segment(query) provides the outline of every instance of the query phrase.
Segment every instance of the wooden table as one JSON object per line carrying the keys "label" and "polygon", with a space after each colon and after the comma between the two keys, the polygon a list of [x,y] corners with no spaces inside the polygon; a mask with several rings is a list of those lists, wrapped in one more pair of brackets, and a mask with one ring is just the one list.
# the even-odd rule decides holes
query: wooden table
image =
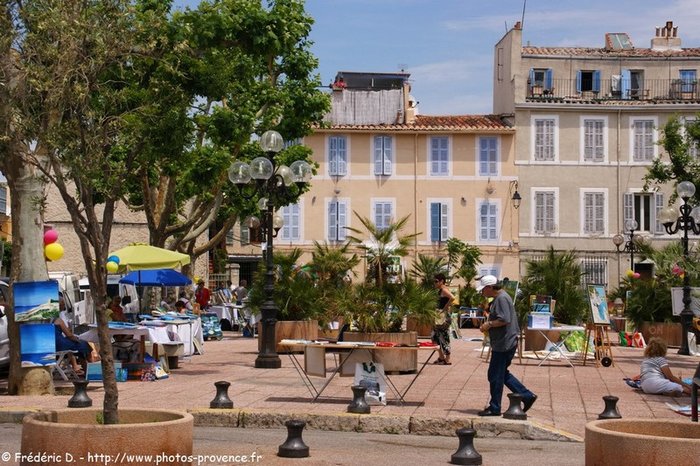
{"label": "wooden table", "polygon": [[[350,342],[338,344],[320,344],[316,343],[304,344],[289,344],[280,346],[288,346],[290,350],[288,354],[293,365],[313,398],[312,402],[316,402],[336,375],[345,376],[354,376],[356,362],[375,362],[375,356],[376,352],[395,351],[413,351],[426,350],[430,351],[427,357],[403,392],[398,389],[391,379],[388,374],[384,374],[384,379],[396,397],[399,404],[404,403],[406,395],[437,350],[438,346],[403,346],[385,347],[363,345]],[[329,352],[334,354],[339,353],[340,357],[329,378],[327,378],[326,361],[326,356]],[[313,383],[309,376],[323,377],[326,381],[319,390]],[[303,347],[304,353],[304,365],[302,365],[293,352]]]}

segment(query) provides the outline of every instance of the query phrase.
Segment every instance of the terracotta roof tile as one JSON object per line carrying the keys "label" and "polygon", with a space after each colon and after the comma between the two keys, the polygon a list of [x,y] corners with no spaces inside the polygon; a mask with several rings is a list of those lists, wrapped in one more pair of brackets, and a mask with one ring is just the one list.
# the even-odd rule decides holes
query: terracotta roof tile
{"label": "terracotta roof tile", "polygon": [[347,124],[343,124],[331,125],[330,128],[335,130],[374,131],[390,130],[395,131],[459,131],[473,132],[476,131],[515,131],[512,127],[507,124],[497,115],[465,115],[441,116],[417,115],[415,121],[410,124],[363,124],[359,125]]}
{"label": "terracotta roof tile", "polygon": [[557,56],[579,56],[608,57],[614,58],[619,57],[695,57],[700,58],[700,48],[686,48],[678,50],[653,50],[649,48],[636,48],[624,50],[610,50],[603,48],[571,47],[542,47],[526,46],[522,48],[522,55]]}

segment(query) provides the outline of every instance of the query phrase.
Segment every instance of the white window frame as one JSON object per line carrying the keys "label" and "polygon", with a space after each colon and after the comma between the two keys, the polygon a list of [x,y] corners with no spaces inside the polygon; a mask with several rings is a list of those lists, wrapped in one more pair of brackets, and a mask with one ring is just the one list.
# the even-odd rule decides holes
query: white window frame
{"label": "white window frame", "polygon": [[[633,219],[637,221],[638,225],[638,231],[641,233],[647,233],[657,235],[665,235],[665,230],[658,220],[658,215],[661,209],[665,208],[665,194],[662,192],[646,192],[642,190],[630,191],[623,194],[623,225],[629,219]],[[648,230],[642,222],[644,212],[635,209],[635,199],[637,196],[650,198],[649,207],[649,225]]]}
{"label": "white window frame", "polygon": [[[446,177],[451,175],[452,142],[451,137],[447,135],[442,135],[440,136],[432,136],[427,138],[427,146],[428,144],[427,153],[428,154],[427,161],[427,172],[430,177]],[[432,142],[436,139],[443,139],[447,142],[445,168],[445,171],[439,170],[436,172],[433,171],[433,157]],[[440,164],[441,160],[434,163]]]}
{"label": "white window frame", "polygon": [[[594,164],[607,163],[609,155],[608,148],[608,116],[599,116],[585,115],[580,117],[580,162],[586,164]],[[586,152],[586,124],[593,121],[602,122],[602,157],[596,158],[596,156],[587,157]]]}
{"label": "white window frame", "polygon": [[[326,159],[328,166],[328,175],[332,177],[341,177],[350,175],[350,139],[347,135],[337,134],[328,135],[327,140]],[[343,164],[338,164],[338,160],[333,160],[334,158],[338,159],[340,154],[332,154],[331,149],[331,141],[335,138],[342,138],[345,142],[345,153],[344,155],[345,159]],[[334,171],[334,163],[336,163],[336,167]]]}
{"label": "white window frame", "polygon": [[[595,237],[606,236],[608,235],[608,225],[609,205],[608,188],[580,188],[580,234],[583,236],[591,236]],[[603,209],[602,216],[600,220],[602,227],[601,231],[594,230],[590,231],[586,231],[587,212],[586,203],[586,194],[599,194],[603,196],[603,201],[602,205]]]}
{"label": "white window frame", "polygon": [[[531,208],[531,235],[536,236],[552,236],[558,234],[559,228],[559,187],[533,187],[531,190],[530,202]],[[554,203],[553,226],[552,231],[537,231],[536,225],[537,221],[536,214],[537,210],[536,199],[538,193],[552,193],[554,197]]]}
{"label": "white window frame", "polygon": [[[395,199],[391,198],[371,198],[371,212],[372,216],[371,218],[375,226],[380,230],[386,226],[384,224],[386,220],[387,225],[394,221],[396,213]],[[390,209],[390,214],[388,218],[386,218],[380,222],[377,221],[377,207],[380,203],[383,206],[389,205]],[[383,211],[382,214],[384,216],[386,215]]]}
{"label": "white window frame", "polygon": [[493,264],[488,265],[484,264],[480,264],[477,269],[478,273],[477,277],[482,277],[486,275],[492,275],[500,279],[500,266]]}
{"label": "white window frame", "polygon": [[279,233],[280,241],[296,242],[300,242],[302,238],[303,214],[303,207],[300,199],[298,203],[285,206],[281,208],[279,214],[284,220],[284,224]]}
{"label": "white window frame", "polygon": [[[496,244],[500,241],[501,231],[501,203],[500,199],[488,198],[480,198],[475,201],[476,209],[476,217],[475,221],[477,242],[480,244]],[[494,215],[495,225],[495,238],[483,238],[482,236],[481,209],[484,204],[495,206],[496,211]]]}
{"label": "white window frame", "polygon": [[250,237],[250,229],[242,222],[241,221],[238,225],[238,229],[240,236],[240,242],[241,246],[247,245],[251,244]]}
{"label": "white window frame", "polygon": [[[395,149],[394,144],[395,138],[391,135],[378,135],[372,135],[372,165],[371,169],[374,176],[389,176],[393,175],[394,167],[394,157]],[[380,140],[381,142],[381,147],[377,147]],[[377,169],[379,164],[382,169]]]}
{"label": "white window frame", "polygon": [[[427,241],[432,242],[440,241],[441,242],[447,241],[452,234],[452,198],[426,198],[427,209],[426,222]],[[439,204],[446,208],[446,212],[441,211],[440,238],[439,240],[432,240],[432,204]],[[444,220],[445,224],[442,223]]]}
{"label": "white window frame", "polygon": [[[693,123],[697,121],[697,118],[694,116],[683,116],[681,119],[681,133],[685,139],[687,137],[686,126],[689,123]],[[696,159],[700,158],[700,148],[698,143],[693,145],[689,145],[688,150],[688,155]]]}
{"label": "white window frame", "polygon": [[[478,154],[477,171],[478,176],[487,177],[494,177],[500,175],[501,157],[501,140],[499,136],[481,136],[476,138],[476,153]],[[493,150],[493,160],[489,160],[489,154],[482,151],[481,144],[483,140],[491,140],[495,141],[495,147]],[[487,152],[491,152],[490,148]],[[486,166],[486,170],[482,169]]]}
{"label": "white window frame", "polygon": [[[532,115],[531,118],[531,162],[539,164],[551,164],[558,163],[559,159],[559,115]],[[536,158],[536,152],[537,146],[536,142],[537,136],[537,122],[546,120],[548,121],[552,120],[554,125],[552,138],[553,140],[553,160],[544,160]]]}
{"label": "white window frame", "polygon": [[[327,198],[325,204],[325,210],[326,226],[324,235],[328,242],[334,244],[346,242],[347,236],[347,229],[350,225],[350,200],[346,198],[340,198],[334,197],[332,198]],[[336,204],[336,203],[344,206],[344,218],[345,224],[343,225],[336,223],[336,219],[331,217],[331,204]],[[335,229],[335,237],[330,236],[332,229]],[[339,219],[341,218],[336,212],[336,218]]]}
{"label": "white window frame", "polygon": [[[630,147],[629,158],[629,162],[632,164],[649,164],[658,157],[658,118],[655,116],[646,116],[644,117],[640,116],[638,117],[630,118],[629,133],[630,133],[629,140]],[[638,122],[651,122],[652,126],[651,133],[651,158],[646,158],[642,160],[635,160],[636,138],[636,126]]]}

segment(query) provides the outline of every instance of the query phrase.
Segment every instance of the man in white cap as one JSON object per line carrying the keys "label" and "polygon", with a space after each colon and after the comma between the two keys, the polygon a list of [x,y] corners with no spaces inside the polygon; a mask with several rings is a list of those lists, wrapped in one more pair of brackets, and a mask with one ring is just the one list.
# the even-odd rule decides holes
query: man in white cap
{"label": "man in white cap", "polygon": [[489,332],[491,355],[488,371],[491,398],[487,407],[478,413],[479,416],[501,416],[501,403],[504,385],[508,387],[512,392],[520,394],[523,400],[523,411],[529,410],[538,397],[525,387],[508,369],[518,347],[519,327],[512,299],[499,284],[497,278],[492,275],[486,275],[481,278],[476,290],[480,292],[487,298],[493,298],[488,319],[479,329],[483,332]]}

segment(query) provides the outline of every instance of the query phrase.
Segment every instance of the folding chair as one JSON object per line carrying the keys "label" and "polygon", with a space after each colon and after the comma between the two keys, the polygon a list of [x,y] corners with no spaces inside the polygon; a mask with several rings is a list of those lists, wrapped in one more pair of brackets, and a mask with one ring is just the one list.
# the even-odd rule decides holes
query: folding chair
{"label": "folding chair", "polygon": [[72,364],[70,362],[70,354],[76,355],[78,352],[67,350],[65,351],[58,351],[55,353],[56,357],[56,363],[52,367],[52,374],[55,379],[57,374],[64,381],[76,380],[80,378],[73,368]]}

